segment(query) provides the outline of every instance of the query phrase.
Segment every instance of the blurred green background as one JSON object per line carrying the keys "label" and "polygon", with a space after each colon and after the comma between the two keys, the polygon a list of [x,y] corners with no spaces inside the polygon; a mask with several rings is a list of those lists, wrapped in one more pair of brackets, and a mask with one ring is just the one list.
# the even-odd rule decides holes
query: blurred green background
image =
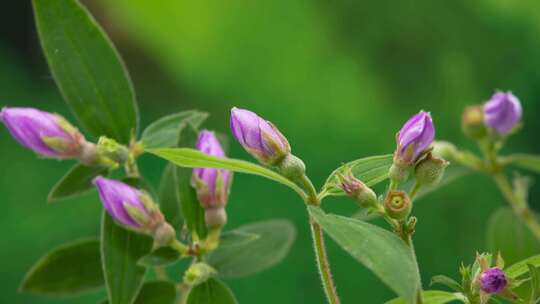
{"label": "blurred green background", "polygon": [[[282,0],[264,1],[103,0],[85,2],[110,35],[124,57],[135,84],[144,126],[162,115],[195,107],[212,114],[208,127],[228,133],[228,112],[232,105],[252,109],[276,124],[289,139],[296,154],[306,161],[309,175],[320,186],[328,174],[343,162],[369,155],[391,153],[394,148],[394,134],[408,117],[421,109],[432,111],[437,129],[437,137],[474,148],[460,133],[460,114],[465,105],[483,102],[497,89],[511,90],[523,101],[525,129],[512,139],[505,151],[540,153],[538,114],[540,110],[540,4],[536,0],[372,1],[338,0],[334,1]],[[79,237],[97,235],[101,206],[95,194],[50,205],[45,204],[48,191],[72,164],[41,159],[15,143],[3,126],[0,130],[1,198],[0,303],[94,303],[103,297],[103,292],[66,300],[48,299],[17,293],[18,286],[27,270],[41,255],[56,246]],[[283,263],[254,277],[228,281],[240,303],[324,303],[314,262],[305,210],[300,200],[289,189],[256,177],[237,174],[228,207],[231,228],[253,221],[274,218],[293,219],[298,230],[297,241]],[[476,250],[485,249],[484,231],[489,215],[505,202],[487,178],[474,175],[464,178],[422,199],[414,209],[418,219],[416,245],[424,283],[428,285],[430,276],[444,273],[456,278],[459,262],[472,260]],[[36,107],[60,113],[73,119],[62,100],[47,67],[38,42],[29,1],[7,1],[0,12],[0,105]],[[379,280],[329,240],[329,252],[338,288],[344,303],[380,303],[395,296]],[[145,155],[141,160],[142,171],[154,182],[158,181],[164,162]],[[326,210],[347,215],[354,213],[353,204],[344,198],[328,200]],[[230,156],[246,159],[251,158],[232,140]],[[530,194],[533,208],[539,209],[540,189],[537,185]]]}

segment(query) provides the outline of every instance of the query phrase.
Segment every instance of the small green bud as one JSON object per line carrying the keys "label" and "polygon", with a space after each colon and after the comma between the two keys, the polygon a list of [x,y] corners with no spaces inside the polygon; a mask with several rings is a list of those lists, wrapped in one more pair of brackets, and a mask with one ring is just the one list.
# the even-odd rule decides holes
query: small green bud
{"label": "small green bud", "polygon": [[375,193],[372,189],[368,187],[361,181],[354,176],[349,167],[344,174],[338,173],[337,176],[340,181],[342,190],[350,197],[356,201],[360,207],[375,207],[378,203],[377,197]]}
{"label": "small green bud", "polygon": [[296,180],[302,177],[306,173],[306,168],[304,162],[299,158],[290,153],[289,153],[277,164],[277,168],[282,175],[292,180]]}
{"label": "small green bud", "polygon": [[452,161],[459,157],[459,151],[455,145],[449,142],[445,141],[435,141],[432,146],[433,146],[432,154],[436,157]]}
{"label": "small green bud", "polygon": [[487,135],[487,129],[484,122],[484,111],[482,105],[475,105],[466,107],[462,115],[462,130],[465,135],[470,138],[477,140],[483,138]]}
{"label": "small green bud", "polygon": [[450,163],[441,158],[434,157],[430,152],[426,157],[417,164],[415,168],[415,173],[416,181],[419,185],[424,186],[430,186],[435,185],[440,182],[444,174],[446,168]]}
{"label": "small green bud", "polygon": [[194,286],[204,282],[213,276],[217,274],[217,271],[209,265],[203,262],[197,262],[199,263],[192,264],[186,271],[183,278],[184,282],[185,283],[190,286]]}
{"label": "small green bud", "polygon": [[384,203],[384,207],[387,214],[392,218],[398,220],[402,220],[406,218],[410,213],[412,208],[412,204],[410,199],[406,192],[400,191],[390,191],[387,195]]}

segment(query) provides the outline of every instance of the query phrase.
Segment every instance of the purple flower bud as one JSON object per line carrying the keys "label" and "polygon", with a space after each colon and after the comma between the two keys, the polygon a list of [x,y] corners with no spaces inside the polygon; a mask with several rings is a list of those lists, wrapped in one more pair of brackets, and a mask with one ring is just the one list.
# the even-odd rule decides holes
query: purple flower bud
{"label": "purple flower bud", "polygon": [[361,181],[354,176],[350,168],[348,168],[345,172],[336,174],[339,180],[341,188],[348,196],[352,198],[362,207],[375,207],[378,203],[377,197],[375,193],[372,189],[368,187]]}
{"label": "purple flower bud", "polygon": [[518,124],[522,116],[522,109],[519,99],[510,92],[496,92],[484,106],[484,121],[487,126],[494,129],[499,135],[506,135]]}
{"label": "purple flower bud", "polygon": [[145,193],[122,182],[98,176],[93,181],[99,193],[100,198],[106,211],[118,222],[130,228],[148,233],[152,232],[157,225],[163,222],[163,217],[155,205]]}
{"label": "purple flower bud", "polygon": [[85,141],[79,131],[71,125],[61,116],[31,108],[3,108],[0,114],[0,119],[5,125],[14,138],[22,145],[41,155],[48,157],[65,158],[71,158],[76,157],[80,154],[81,146]]}
{"label": "purple flower bud", "polygon": [[497,267],[493,267],[488,269],[481,274],[479,281],[481,290],[488,294],[494,294],[498,293],[502,291],[506,288],[508,284],[508,280],[505,273],[501,269]]}
{"label": "purple flower bud", "polygon": [[407,121],[397,135],[397,149],[394,155],[395,160],[403,164],[412,164],[427,150],[434,140],[435,131],[432,119],[430,113],[422,111],[415,115]]}
{"label": "purple flower bud", "polygon": [[[198,198],[201,204],[205,209],[210,208],[221,208],[227,203],[230,186],[232,179],[232,174],[229,170],[210,168],[194,168],[192,175],[192,186],[196,189]],[[213,132],[205,130],[200,132],[196,145],[196,149],[206,154],[217,157],[225,158],[225,154],[219,142]]]}
{"label": "purple flower bud", "polygon": [[231,117],[230,126],[233,134],[236,139],[248,152],[262,163],[268,165],[275,165],[291,152],[291,148],[287,140],[273,124],[263,119],[253,112],[235,107],[231,111]]}

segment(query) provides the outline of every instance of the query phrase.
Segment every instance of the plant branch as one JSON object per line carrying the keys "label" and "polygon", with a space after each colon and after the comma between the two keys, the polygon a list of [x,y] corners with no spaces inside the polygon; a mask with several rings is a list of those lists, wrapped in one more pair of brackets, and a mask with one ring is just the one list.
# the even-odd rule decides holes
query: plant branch
{"label": "plant branch", "polygon": [[330,267],[326,251],[324,240],[323,232],[320,225],[314,221],[314,219],[310,218],[310,224],[314,247],[317,263],[322,282],[327,299],[330,304],[339,304],[340,302],[332,276]]}
{"label": "plant branch", "polygon": [[[321,227],[310,215],[310,225],[317,265],[321,279],[322,284],[328,301],[331,304],[339,304],[340,302],[333,279],[325,245],[323,232]],[[305,199],[306,204],[310,205],[319,206],[320,202],[316,189],[310,179],[304,174],[298,181],[308,193]]]}

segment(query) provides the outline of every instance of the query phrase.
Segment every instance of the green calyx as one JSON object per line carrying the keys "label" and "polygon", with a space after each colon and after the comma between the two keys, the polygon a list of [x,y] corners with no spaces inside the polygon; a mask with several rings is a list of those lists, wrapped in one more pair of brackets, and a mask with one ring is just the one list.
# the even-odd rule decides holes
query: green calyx
{"label": "green calyx", "polygon": [[446,168],[450,163],[441,158],[435,157],[430,153],[416,165],[415,170],[415,175],[416,181],[419,185],[424,186],[430,186],[435,185],[440,182],[444,174]]}
{"label": "green calyx", "polygon": [[276,165],[278,171],[284,176],[294,181],[302,177],[306,173],[306,168],[304,162],[299,158],[290,153],[289,153],[279,161]]}

